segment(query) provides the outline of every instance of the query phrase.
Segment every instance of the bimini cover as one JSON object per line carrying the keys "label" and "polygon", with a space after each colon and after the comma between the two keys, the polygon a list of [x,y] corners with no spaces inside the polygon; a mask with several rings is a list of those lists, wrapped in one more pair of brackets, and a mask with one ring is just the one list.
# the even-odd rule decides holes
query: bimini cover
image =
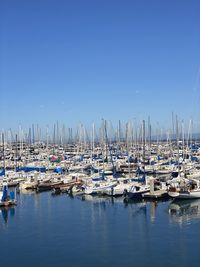
{"label": "bimini cover", "polygon": [[65,171],[59,166],[57,166],[54,170],[55,173],[63,173]]}

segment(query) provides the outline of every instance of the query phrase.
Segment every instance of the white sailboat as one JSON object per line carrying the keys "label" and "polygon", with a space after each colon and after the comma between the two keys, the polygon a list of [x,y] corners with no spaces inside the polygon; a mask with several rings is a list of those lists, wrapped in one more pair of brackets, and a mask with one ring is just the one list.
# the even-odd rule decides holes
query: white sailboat
{"label": "white sailboat", "polygon": [[104,177],[100,177],[96,178],[93,178],[91,183],[90,183],[85,186],[84,193],[87,194],[104,194],[107,189],[116,186],[117,182],[115,179],[108,179]]}
{"label": "white sailboat", "polygon": [[117,182],[116,186],[108,188],[105,190],[105,194],[109,195],[110,196],[122,196],[124,194],[125,190],[129,191],[132,187],[132,186],[136,185],[137,182],[133,181],[130,181],[132,180],[128,178],[123,179],[125,178],[120,179],[120,177],[117,181]]}
{"label": "white sailboat", "polygon": [[200,181],[193,179],[190,180],[186,179],[182,179],[175,187],[172,183],[170,186],[168,191],[168,195],[171,197],[178,199],[193,199],[200,198]]}

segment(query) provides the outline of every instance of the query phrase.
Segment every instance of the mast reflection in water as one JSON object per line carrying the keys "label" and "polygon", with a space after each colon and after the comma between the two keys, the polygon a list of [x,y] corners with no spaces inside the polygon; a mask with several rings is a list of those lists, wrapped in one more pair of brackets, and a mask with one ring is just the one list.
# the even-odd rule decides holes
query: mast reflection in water
{"label": "mast reflection in water", "polygon": [[[44,266],[53,267],[57,266],[62,267],[68,266],[73,267],[81,266],[110,267],[132,266],[153,267],[161,263],[163,267],[171,267],[182,266],[199,267],[199,246],[200,234],[199,230],[200,224],[200,200],[175,202],[163,201],[151,202],[141,201],[124,203],[124,198],[113,198],[94,196],[77,196],[71,197],[65,194],[54,196],[48,191],[41,194],[25,194],[21,193],[18,197],[18,205],[13,208],[0,210],[0,221],[1,255],[7,255],[7,250],[12,251],[12,257],[1,257],[1,265],[19,267],[29,265],[29,267]],[[182,224],[186,221],[190,224]]]}
{"label": "mast reflection in water", "polygon": [[2,216],[0,216],[3,221],[3,222],[7,224],[9,217],[13,217],[15,214],[15,208],[13,207],[5,207],[0,209],[0,215]]}

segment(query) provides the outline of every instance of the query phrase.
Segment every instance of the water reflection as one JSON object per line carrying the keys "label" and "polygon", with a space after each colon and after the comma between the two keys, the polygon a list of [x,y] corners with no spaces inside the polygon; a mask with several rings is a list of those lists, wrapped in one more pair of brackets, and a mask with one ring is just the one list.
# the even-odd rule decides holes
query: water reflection
{"label": "water reflection", "polygon": [[181,224],[184,223],[189,223],[194,220],[200,218],[200,199],[195,199],[197,200],[177,200],[173,201],[170,203],[168,211],[169,211],[171,221],[174,222]]}
{"label": "water reflection", "polygon": [[156,210],[158,203],[159,202],[154,201],[156,202],[151,201],[153,202],[150,202],[150,219],[152,223],[155,222],[156,214]]}
{"label": "water reflection", "polygon": [[98,206],[99,209],[106,209],[108,206],[108,210],[110,204],[120,204],[122,205],[129,210],[130,210],[132,215],[134,216],[142,214],[147,214],[147,203],[143,201],[139,200],[130,201],[128,202],[124,201],[124,197],[116,197],[118,198],[107,196],[96,196],[88,195],[84,195],[79,198],[83,201],[89,201],[96,210]]}
{"label": "water reflection", "polygon": [[0,216],[3,220],[5,224],[7,224],[9,217],[14,217],[15,213],[15,207],[3,207],[5,208],[1,208],[0,211]]}
{"label": "water reflection", "polygon": [[81,199],[84,201],[90,201],[94,203],[106,203],[104,202],[111,203],[124,203],[124,198],[122,197],[116,198],[108,196],[97,196],[93,195],[95,196],[89,195],[85,195],[81,196]]}

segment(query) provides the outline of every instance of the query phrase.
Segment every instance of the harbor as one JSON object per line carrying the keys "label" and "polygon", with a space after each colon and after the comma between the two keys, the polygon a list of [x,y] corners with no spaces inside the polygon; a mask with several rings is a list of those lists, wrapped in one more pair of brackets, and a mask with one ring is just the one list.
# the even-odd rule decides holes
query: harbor
{"label": "harbor", "polygon": [[[35,257],[31,259],[30,266],[37,266],[42,262],[43,266],[66,266],[70,261],[70,266],[109,266],[114,264],[115,266],[130,265],[134,262],[135,266],[146,266],[150,259],[152,267],[160,260],[164,261],[164,266],[199,266],[195,263],[191,265],[190,261],[194,259],[195,249],[190,245],[194,243],[193,235],[197,235],[200,222],[200,198],[199,194],[200,168],[200,143],[198,139],[192,139],[184,142],[180,140],[154,140],[148,141],[144,134],[144,127],[140,139],[115,141],[108,138],[104,127],[104,139],[89,140],[84,142],[69,141],[64,144],[54,144],[46,141],[32,142],[18,140],[18,135],[12,143],[5,132],[1,134],[0,219],[0,231],[2,243],[10,242],[9,248],[12,252],[12,257],[2,260],[2,264],[21,266],[25,265],[34,251]],[[178,252],[183,245],[188,252],[183,258]],[[2,246],[1,251],[4,255],[6,246]],[[163,240],[162,235],[169,236]],[[146,127],[143,120],[142,126]],[[168,257],[168,253],[174,257]]]}
{"label": "harbor", "polygon": [[10,0],[0,2],[0,86],[1,90],[0,123],[0,266],[17,267],[122,267],[126,266],[143,267],[154,267],[160,265],[164,267],[199,267],[198,251],[200,236],[200,111],[199,107],[200,97],[200,36],[199,32],[200,18],[200,1],[195,0],[187,1],[128,1],[116,0],[100,1]]}
{"label": "harbor", "polygon": [[[141,125],[141,136],[134,139],[125,132],[118,140],[109,138],[107,128],[107,122],[104,121],[100,137],[95,138],[94,131],[91,139],[86,139],[80,130],[77,143],[71,134],[69,140],[63,134],[59,136],[59,129],[57,129],[57,137],[54,132],[53,138],[48,138],[54,142],[48,142],[42,139],[32,140],[30,137],[35,135],[34,132],[29,131],[29,137],[25,139],[26,134],[19,133],[20,138],[11,139],[10,132],[1,133],[1,162],[2,166],[0,170],[1,200],[1,206],[5,206],[17,204],[15,198],[16,194],[27,190],[39,193],[45,191],[50,191],[54,194],[60,194],[65,193],[75,195],[106,195],[112,197],[124,197],[125,201],[136,199],[148,198],[153,199],[170,197],[175,198],[200,198],[200,143],[198,139],[180,139],[178,135],[175,139],[152,140],[152,136],[146,136],[146,127],[144,119]],[[67,140],[65,143],[55,144],[55,140]],[[15,188],[9,195],[8,191],[8,187]],[[126,135],[126,139],[122,138]]]}

